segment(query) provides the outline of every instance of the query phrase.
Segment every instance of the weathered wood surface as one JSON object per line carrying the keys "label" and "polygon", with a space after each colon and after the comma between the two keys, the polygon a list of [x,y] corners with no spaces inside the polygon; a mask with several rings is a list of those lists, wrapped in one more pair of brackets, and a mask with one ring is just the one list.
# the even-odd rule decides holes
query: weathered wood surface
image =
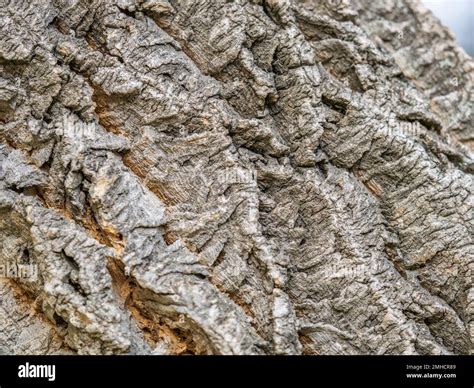
{"label": "weathered wood surface", "polygon": [[0,281],[0,353],[15,354],[73,353],[86,354],[467,354],[473,351],[474,332],[473,243],[473,61],[456,44],[452,35],[417,0],[235,0],[51,0],[0,0],[0,268],[18,264],[37,269],[37,276],[7,276]]}

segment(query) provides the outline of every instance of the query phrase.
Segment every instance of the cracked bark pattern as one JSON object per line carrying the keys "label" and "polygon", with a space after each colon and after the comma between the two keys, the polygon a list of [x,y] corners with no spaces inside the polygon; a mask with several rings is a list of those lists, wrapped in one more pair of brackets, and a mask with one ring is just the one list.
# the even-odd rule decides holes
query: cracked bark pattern
{"label": "cracked bark pattern", "polygon": [[470,354],[474,342],[473,233],[473,60],[455,44],[453,35],[416,0],[0,0],[0,264],[24,263],[38,267],[37,279],[5,279],[0,282],[0,354]]}

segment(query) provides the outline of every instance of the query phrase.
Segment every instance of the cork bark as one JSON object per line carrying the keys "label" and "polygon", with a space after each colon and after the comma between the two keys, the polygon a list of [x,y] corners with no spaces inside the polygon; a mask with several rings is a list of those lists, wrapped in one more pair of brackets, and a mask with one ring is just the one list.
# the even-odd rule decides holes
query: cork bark
{"label": "cork bark", "polygon": [[470,354],[474,348],[473,146],[473,61],[455,42],[453,34],[416,0],[0,0],[0,270],[0,354]]}

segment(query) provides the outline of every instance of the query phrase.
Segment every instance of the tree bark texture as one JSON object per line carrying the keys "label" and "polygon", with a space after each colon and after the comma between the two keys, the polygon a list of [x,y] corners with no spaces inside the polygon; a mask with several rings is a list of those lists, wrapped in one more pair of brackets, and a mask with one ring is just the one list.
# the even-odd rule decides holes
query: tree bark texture
{"label": "tree bark texture", "polygon": [[[453,34],[416,0],[0,0],[0,267],[5,272],[0,282],[0,354],[470,354],[474,349],[473,146],[473,60],[456,45]],[[31,269],[29,276],[10,272],[10,268]]]}

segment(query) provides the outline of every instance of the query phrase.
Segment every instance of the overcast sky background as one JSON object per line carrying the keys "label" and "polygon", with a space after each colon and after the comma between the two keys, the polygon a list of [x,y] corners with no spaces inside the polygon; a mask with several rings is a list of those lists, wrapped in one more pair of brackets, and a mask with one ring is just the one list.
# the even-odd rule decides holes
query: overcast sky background
{"label": "overcast sky background", "polygon": [[474,0],[422,0],[426,7],[430,9],[438,18],[454,32],[460,45],[472,56],[474,56]]}

